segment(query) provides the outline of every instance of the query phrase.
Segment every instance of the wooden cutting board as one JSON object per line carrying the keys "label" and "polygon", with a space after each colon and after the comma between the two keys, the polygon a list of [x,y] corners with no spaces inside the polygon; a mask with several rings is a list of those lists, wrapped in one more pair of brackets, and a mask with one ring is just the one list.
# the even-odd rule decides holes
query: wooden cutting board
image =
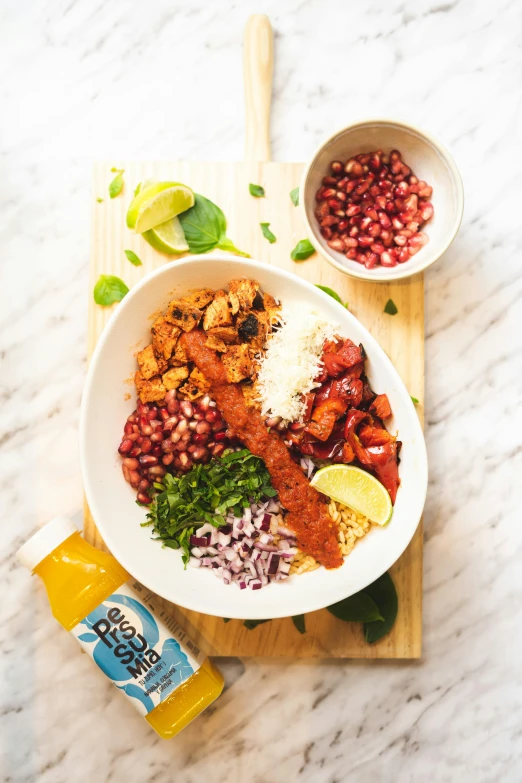
{"label": "wooden cutting board", "polygon": [[[155,268],[176,261],[155,251],[141,238],[125,228],[125,214],[135,186],[145,179],[181,181],[214,201],[223,209],[228,221],[228,235],[240,249],[250,253],[254,259],[281,267],[314,283],[330,286],[349,304],[350,311],[365,325],[391,358],[411,395],[424,401],[424,288],[422,275],[399,282],[374,284],[352,279],[336,270],[317,254],[304,262],[291,261],[290,253],[296,242],[306,236],[299,209],[293,206],[288,193],[300,183],[303,164],[252,161],[243,163],[177,162],[141,162],[113,161],[95,164],[92,193],[92,240],[90,270],[90,293],[100,273],[120,276],[130,287]],[[207,653],[219,656],[260,656],[386,658],[418,658],[421,654],[422,624],[422,524],[418,529],[407,550],[391,570],[399,598],[399,612],[393,631],[378,643],[370,646],[364,642],[361,624],[343,623],[324,610],[306,615],[306,634],[300,635],[290,619],[275,620],[248,631],[238,619],[225,623],[222,619],[196,613],[171,605],[170,610]],[[266,17],[254,17],[249,23],[245,53],[247,81],[247,118],[258,114],[259,122],[247,122],[247,148],[250,158],[269,158],[267,84],[271,83],[271,31]],[[91,292],[89,298],[88,349],[89,357],[113,309],[95,306]],[[115,199],[109,199],[107,187],[114,175],[110,170],[113,165],[124,170],[125,190]],[[84,534],[87,540],[99,546],[104,544],[86,507]],[[278,241],[271,245],[262,235],[259,222],[268,222]],[[249,195],[248,183],[262,184],[267,198],[256,199]],[[125,257],[124,249],[132,249],[144,263],[139,267],[133,267]],[[397,304],[398,314],[391,317],[382,311],[389,297]],[[205,280],[194,280],[194,287],[204,286]],[[422,404],[417,407],[422,418]]]}

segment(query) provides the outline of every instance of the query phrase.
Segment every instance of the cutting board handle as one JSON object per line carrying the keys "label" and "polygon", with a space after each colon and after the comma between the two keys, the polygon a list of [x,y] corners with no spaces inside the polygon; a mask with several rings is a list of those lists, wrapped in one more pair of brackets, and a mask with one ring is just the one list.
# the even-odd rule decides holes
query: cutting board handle
{"label": "cutting board handle", "polygon": [[270,110],[272,86],[273,62],[273,31],[267,15],[251,15],[247,22],[244,41],[244,74],[246,118],[245,161],[270,161]]}

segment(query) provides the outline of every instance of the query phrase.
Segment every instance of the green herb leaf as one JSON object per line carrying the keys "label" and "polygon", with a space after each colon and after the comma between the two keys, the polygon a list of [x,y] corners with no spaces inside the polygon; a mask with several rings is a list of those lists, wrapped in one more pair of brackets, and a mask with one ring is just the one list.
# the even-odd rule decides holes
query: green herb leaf
{"label": "green herb leaf", "polygon": [[139,182],[136,187],[134,191],[134,196],[135,196],[140,192],[142,183],[140,182]]}
{"label": "green herb leaf", "polygon": [[398,313],[398,310],[395,304],[392,299],[389,299],[386,303],[385,307],[384,308],[384,313],[391,315],[394,315]]}
{"label": "green herb leaf", "polygon": [[243,622],[244,628],[245,626],[248,630],[252,630],[254,629],[258,626],[265,623],[270,621],[270,619],[262,619],[258,620],[246,620]]}
{"label": "green herb leaf", "polygon": [[291,253],[291,258],[295,261],[302,261],[307,259],[316,252],[313,246],[308,239],[304,239],[299,241]]}
{"label": "green herb leaf", "polygon": [[224,623],[228,623],[230,620],[230,618],[222,618],[224,622]]}
{"label": "green herb leaf", "polygon": [[109,306],[122,300],[129,290],[128,286],[118,277],[110,275],[100,275],[100,276],[94,288],[94,299],[97,305]]}
{"label": "green herb leaf", "polygon": [[263,187],[259,185],[250,183],[252,184],[249,184],[249,191],[251,195],[257,198],[266,196],[265,195],[265,191]]}
{"label": "green herb leaf", "polygon": [[339,295],[332,289],[326,286],[316,284],[316,288],[317,287],[340,303],[344,308],[348,309],[348,303],[343,303]]}
{"label": "green herb leaf", "polygon": [[385,573],[377,580],[369,586],[365,588],[364,592],[371,597],[378,607],[379,611],[383,618],[383,622],[365,622],[364,627],[365,640],[370,644],[376,642],[388,633],[393,626],[396,619],[398,608],[398,599],[396,590],[392,579],[389,573]]}
{"label": "green herb leaf", "polygon": [[276,240],[276,238],[269,228],[270,223],[260,223],[261,228],[263,235],[270,243],[274,243]]}
{"label": "green herb leaf", "polygon": [[112,173],[116,173],[123,174],[124,172],[124,170],[123,169],[119,169],[115,167],[112,167],[111,170]]}
{"label": "green herb leaf", "polygon": [[122,173],[123,175],[123,170],[112,168],[111,171],[114,172],[118,171],[119,172],[109,185],[109,194],[111,199],[114,198],[120,194],[123,188],[124,183]]}
{"label": "green herb leaf", "polygon": [[195,205],[178,216],[191,253],[198,254],[208,252],[215,248],[229,251],[245,257],[250,256],[236,248],[230,239],[226,238],[226,219],[221,209],[211,201],[199,194],[195,194]]}
{"label": "green herb leaf", "polygon": [[419,400],[415,397],[411,396],[411,398],[412,402],[416,405],[419,404]]}
{"label": "green herb leaf", "polygon": [[349,622],[381,622],[384,620],[375,601],[363,591],[362,591],[330,606],[326,607],[330,613],[339,619]]}
{"label": "green herb leaf", "polygon": [[292,616],[293,624],[300,634],[304,634],[306,632],[305,619],[304,613],[300,615]]}
{"label": "green herb leaf", "polygon": [[290,197],[294,206],[298,206],[299,204],[299,187],[297,187],[290,191]]}
{"label": "green herb leaf", "polygon": [[218,527],[225,525],[228,512],[242,514],[243,508],[275,494],[270,482],[270,476],[264,462],[246,449],[234,452],[227,449],[220,459],[215,459],[205,465],[197,464],[187,473],[179,477],[168,474],[154,485],[159,490],[147,515],[148,524],[153,525],[153,532],[167,546],[182,549],[185,563],[190,555],[190,537],[195,528],[206,522]]}
{"label": "green herb leaf", "polygon": [[98,198],[96,199],[98,203],[103,203],[104,199],[100,197],[96,197]]}
{"label": "green herb leaf", "polygon": [[124,252],[127,258],[133,265],[138,266],[142,265],[142,263],[139,257],[131,250],[124,250]]}

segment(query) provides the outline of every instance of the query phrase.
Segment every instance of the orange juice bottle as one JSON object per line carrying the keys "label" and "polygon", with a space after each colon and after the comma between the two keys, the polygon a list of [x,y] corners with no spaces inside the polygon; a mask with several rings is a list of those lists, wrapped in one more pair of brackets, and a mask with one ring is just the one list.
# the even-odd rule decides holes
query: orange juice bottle
{"label": "orange juice bottle", "polygon": [[18,552],[19,561],[43,580],[53,614],[60,624],[76,638],[84,650],[107,676],[127,697],[161,737],[170,738],[179,732],[221,694],[224,682],[221,674],[188,637],[179,625],[158,605],[154,596],[128,575],[115,558],[85,542],[71,521],[58,516],[38,531]]}

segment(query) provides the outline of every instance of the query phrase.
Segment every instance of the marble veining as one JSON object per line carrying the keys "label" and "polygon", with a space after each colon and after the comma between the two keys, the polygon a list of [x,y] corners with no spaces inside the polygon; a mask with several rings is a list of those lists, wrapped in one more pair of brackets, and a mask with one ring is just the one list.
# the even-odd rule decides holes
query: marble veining
{"label": "marble veining", "polygon": [[[27,0],[23,3],[5,2],[0,10],[0,200],[1,204],[0,417],[2,523],[1,603],[0,774],[3,781],[54,783],[80,781],[276,783],[297,780],[311,783],[517,782],[522,773],[520,656],[522,652],[520,555],[522,548],[518,487],[521,473],[521,244],[518,211],[521,175],[521,8],[515,0],[391,0],[387,3],[307,0],[223,2],[88,2],[84,0]],[[77,448],[78,411],[85,370],[87,280],[91,162],[97,158],[242,158],[244,137],[241,44],[248,13],[268,12],[276,32],[272,135],[274,160],[303,160],[331,129],[358,117],[392,115],[425,126],[452,150],[467,189],[465,215],[460,235],[445,256],[426,276],[427,344],[426,431],[430,463],[430,486],[425,518],[424,659],[417,663],[224,661],[228,689],[217,704],[173,742],[162,743],[53,622],[43,590],[13,563],[13,552],[36,527],[55,513],[67,513],[81,524],[82,491]]]}

